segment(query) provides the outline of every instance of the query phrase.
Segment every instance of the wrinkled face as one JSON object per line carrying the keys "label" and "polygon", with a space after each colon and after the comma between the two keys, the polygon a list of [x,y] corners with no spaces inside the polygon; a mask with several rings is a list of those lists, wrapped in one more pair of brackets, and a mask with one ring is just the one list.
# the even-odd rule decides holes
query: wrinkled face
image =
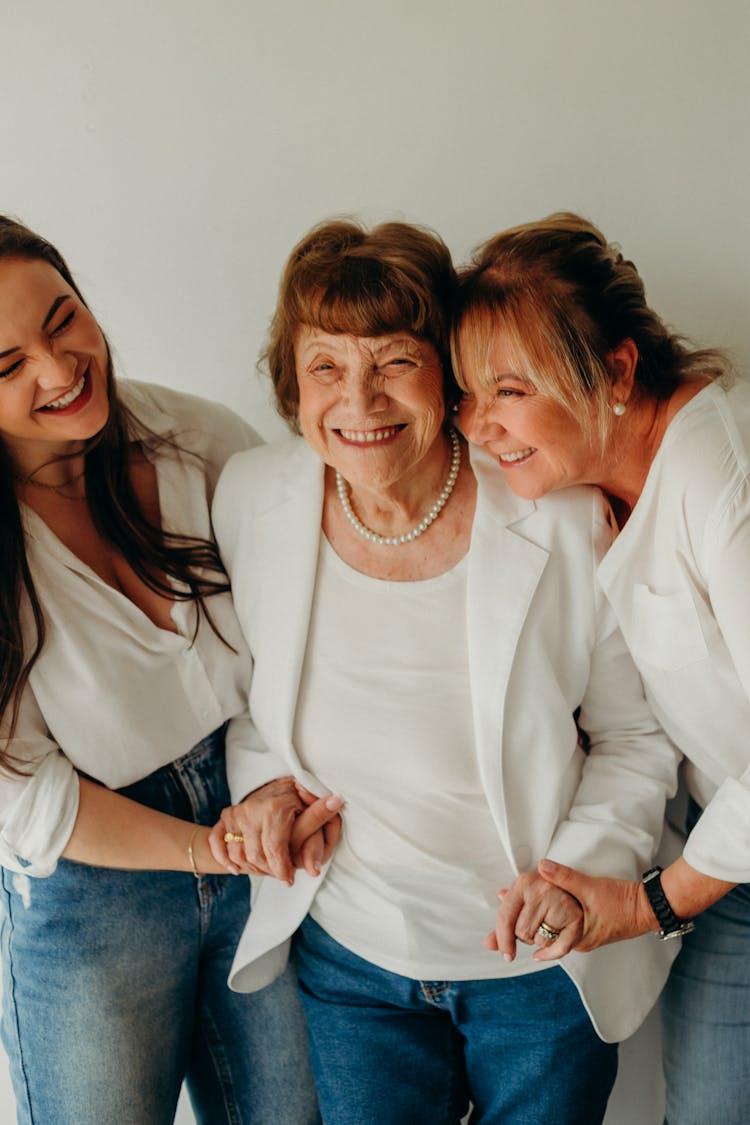
{"label": "wrinkled face", "polygon": [[468,391],[464,396],[459,411],[459,427],[470,441],[484,449],[497,460],[513,490],[525,499],[536,499],[549,492],[579,483],[594,483],[601,478],[600,459],[592,447],[582,426],[572,414],[550,396],[539,392],[513,361],[509,344],[502,332],[498,332],[490,349],[490,373],[467,370],[465,364],[462,372]]}
{"label": "wrinkled face", "polygon": [[379,337],[364,337],[327,333],[307,325],[300,330],[295,345],[296,372],[299,389],[299,422],[303,434],[325,463],[339,470],[349,483],[374,489],[385,488],[414,477],[440,436],[445,414],[441,363],[433,345],[404,331]]}
{"label": "wrinkled face", "polygon": [[0,435],[20,465],[36,465],[58,452],[68,452],[104,427],[109,413],[107,390],[107,352],[104,338],[92,314],[56,270],[46,262],[33,259],[15,258],[0,260]]}

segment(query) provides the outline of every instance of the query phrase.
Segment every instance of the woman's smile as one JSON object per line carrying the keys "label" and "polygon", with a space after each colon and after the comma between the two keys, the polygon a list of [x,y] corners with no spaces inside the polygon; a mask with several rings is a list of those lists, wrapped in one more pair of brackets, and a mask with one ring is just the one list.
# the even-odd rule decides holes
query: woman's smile
{"label": "woman's smile", "polygon": [[503,467],[524,463],[537,451],[535,447],[529,447],[525,449],[498,454],[498,460]]}
{"label": "woman's smile", "polygon": [[90,401],[92,390],[89,375],[89,366],[77,381],[72,388],[65,392],[55,399],[36,409],[38,411],[72,414],[83,408]]}
{"label": "woman's smile", "polygon": [[346,443],[367,444],[389,442],[398,436],[405,427],[405,423],[401,425],[368,429],[333,429]]}

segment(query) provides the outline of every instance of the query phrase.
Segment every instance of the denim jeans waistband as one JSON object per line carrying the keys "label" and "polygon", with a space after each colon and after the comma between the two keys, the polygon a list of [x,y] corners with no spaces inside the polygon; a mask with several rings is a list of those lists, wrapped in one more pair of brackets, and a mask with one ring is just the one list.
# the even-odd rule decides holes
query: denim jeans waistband
{"label": "denim jeans waistband", "polygon": [[214,824],[222,809],[230,803],[226,774],[225,753],[225,724],[204,738],[180,758],[160,768],[140,780],[118,790],[123,795],[142,804],[184,819],[195,820],[205,824]]}

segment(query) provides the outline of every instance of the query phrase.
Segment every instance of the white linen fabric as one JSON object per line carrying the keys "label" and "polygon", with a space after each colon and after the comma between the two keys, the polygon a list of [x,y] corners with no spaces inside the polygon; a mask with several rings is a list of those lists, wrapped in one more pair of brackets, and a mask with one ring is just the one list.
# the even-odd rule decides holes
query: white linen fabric
{"label": "white linen fabric", "polygon": [[[499,467],[484,454],[471,451],[479,492],[467,566],[467,638],[472,713],[479,775],[498,835],[498,848],[510,861],[514,873],[531,870],[543,855],[590,872],[636,878],[650,862],[662,830],[665,797],[675,786],[676,752],[656,725],[644,699],[641,683],[610,610],[595,581],[597,564],[612,540],[599,492],[576,487],[533,502],[517,498],[505,485]],[[217,487],[213,511],[217,539],[232,580],[235,607],[255,664],[249,702],[255,729],[228,730],[228,776],[235,801],[274,777],[292,773],[319,795],[326,789],[301,763],[293,739],[316,577],[323,497],[323,464],[302,438],[233,457]],[[636,1029],[660,992],[676,950],[648,935],[585,954],[570,953],[561,964],[577,986],[598,1033],[606,1040],[622,1040]],[[273,980],[287,962],[289,938],[307,913],[321,881],[299,871],[293,888],[274,879],[254,880],[252,912],[236,954],[229,984],[237,990],[252,991]],[[579,747],[573,713],[580,706],[580,721],[592,741],[588,755]],[[384,786],[397,786],[398,778],[384,777]]]}
{"label": "white linen fabric", "polygon": [[[46,620],[46,641],[22,698],[20,716],[11,752],[21,760],[24,776],[3,775],[0,779],[0,864],[32,876],[51,875],[70,835],[78,812],[78,770],[114,789],[133,783],[179,757],[247,704],[249,660],[228,593],[209,598],[211,617],[223,637],[238,651],[232,652],[202,618],[194,638],[197,611],[193,602],[175,602],[171,614],[177,632],[158,628],[134,603],[102,580],[69,550],[32,509],[22,506],[29,565]],[[155,465],[163,529],[210,538],[210,503],[218,474],[229,455],[259,443],[257,433],[229,410],[196,397],[133,381],[117,382],[125,405],[154,433],[172,438],[181,451],[164,446],[146,453]]]}
{"label": "white linen fabric", "polygon": [[706,809],[684,848],[685,859],[700,872],[731,882],[750,882],[750,386],[739,382],[727,389],[716,382],[703,389],[675,415],[654,458],[642,493],[632,513],[599,568],[599,579],[642,676],[648,700],[664,729],[689,761],[687,776],[691,794]]}
{"label": "white linen fabric", "polygon": [[474,741],[466,630],[466,557],[451,571],[423,581],[383,582],[355,571],[341,560],[322,535],[312,613],[295,723],[294,742],[302,765],[346,801],[346,829],[309,913],[340,944],[379,967],[416,979],[487,979],[518,975],[545,967],[532,960],[533,947],[520,943],[516,959],[509,963],[482,945],[497,910],[497,890],[511,884],[516,874],[501,845],[482,783]]}

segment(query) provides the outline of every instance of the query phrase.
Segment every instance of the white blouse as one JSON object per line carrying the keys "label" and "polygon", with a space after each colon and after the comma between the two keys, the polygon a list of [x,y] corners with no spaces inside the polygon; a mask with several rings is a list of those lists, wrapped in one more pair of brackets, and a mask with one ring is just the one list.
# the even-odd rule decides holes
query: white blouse
{"label": "white blouse", "polygon": [[[0,776],[0,864],[36,877],[51,874],[70,837],[78,811],[78,770],[114,789],[129,785],[179,757],[216,728],[246,707],[251,664],[227,592],[208,600],[213,623],[235,652],[220,640],[203,617],[194,637],[197,611],[194,602],[175,602],[170,613],[177,632],[158,628],[142,610],[77,558],[34,511],[23,505],[28,561],[46,621],[46,640],[23,696],[11,753],[23,762],[24,776]],[[170,436],[181,450],[164,447],[147,454],[155,464],[163,529],[210,538],[210,506],[217,477],[229,455],[260,443],[256,432],[228,409],[166,388],[131,382],[119,382],[120,396],[136,417],[157,434]]]}
{"label": "white blouse", "polygon": [[688,760],[688,788],[705,810],[683,852],[688,863],[706,874],[732,882],[750,882],[750,385],[740,382],[727,390],[715,382],[700,392],[679,411],[668,428],[633,512],[599,567],[599,579],[640,672],[652,710],[671,739]]}

